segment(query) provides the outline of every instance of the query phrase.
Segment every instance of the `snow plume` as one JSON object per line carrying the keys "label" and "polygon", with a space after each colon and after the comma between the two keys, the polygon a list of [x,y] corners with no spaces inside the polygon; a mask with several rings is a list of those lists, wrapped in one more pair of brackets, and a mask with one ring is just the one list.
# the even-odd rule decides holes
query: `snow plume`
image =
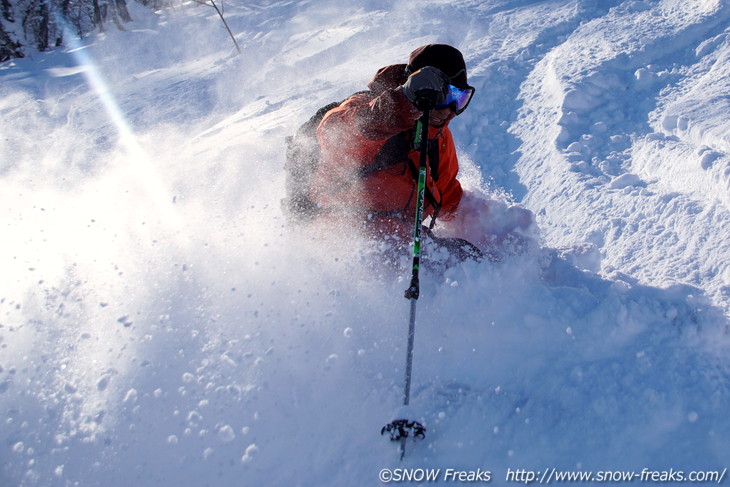
{"label": "snow plume", "polygon": [[[729,467],[727,292],[727,206],[723,183],[728,124],[724,103],[727,7],[721,2],[622,1],[427,2],[419,8],[382,2],[264,2],[225,6],[225,14],[245,52],[239,58],[211,8],[191,4],[155,14],[135,12],[128,32],[108,32],[83,41],[146,159],[131,159],[96,92],[90,88],[67,48],[0,65],[2,273],[0,281],[0,410],[3,414],[1,485],[373,485],[382,467],[489,469],[500,485],[508,469],[619,470],[718,470]],[[380,430],[401,403],[409,303],[403,298],[409,272],[380,263],[377,245],[359,240],[346,226],[318,236],[285,221],[279,203],[284,194],[284,139],[320,106],[362,88],[379,66],[404,60],[413,47],[438,39],[464,49],[477,95],[467,111],[451,123],[462,159],[464,187],[510,224],[509,209],[519,203],[538,216],[540,230],[530,251],[490,263],[467,262],[445,269],[423,268],[417,312],[412,409],[427,428],[426,440],[409,446],[404,464]]]}

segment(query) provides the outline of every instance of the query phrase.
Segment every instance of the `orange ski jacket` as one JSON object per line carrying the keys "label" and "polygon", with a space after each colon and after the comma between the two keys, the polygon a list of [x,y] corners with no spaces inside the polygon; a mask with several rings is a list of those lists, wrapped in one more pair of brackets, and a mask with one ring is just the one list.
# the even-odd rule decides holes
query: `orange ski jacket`
{"label": "orange ski jacket", "polygon": [[[313,180],[311,198],[324,212],[359,213],[366,221],[379,222],[397,220],[412,226],[415,213],[417,180],[416,175],[420,159],[419,149],[412,147],[412,133],[415,122],[421,114],[402,93],[401,86],[405,79],[405,65],[393,65],[380,69],[369,84],[370,92],[356,94],[326,114],[316,130],[321,152],[320,164]],[[429,164],[427,171],[424,217],[436,215],[448,220],[457,208],[462,195],[462,189],[457,177],[459,166],[452,135],[447,125],[439,128],[429,126]]]}

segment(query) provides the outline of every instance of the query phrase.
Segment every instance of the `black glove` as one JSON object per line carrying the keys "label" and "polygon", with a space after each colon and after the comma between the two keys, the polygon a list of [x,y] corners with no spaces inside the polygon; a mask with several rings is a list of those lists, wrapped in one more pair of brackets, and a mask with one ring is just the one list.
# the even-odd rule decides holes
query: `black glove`
{"label": "black glove", "polygon": [[410,75],[402,87],[404,95],[420,110],[429,110],[445,102],[448,92],[450,80],[442,71],[435,67],[427,66]]}

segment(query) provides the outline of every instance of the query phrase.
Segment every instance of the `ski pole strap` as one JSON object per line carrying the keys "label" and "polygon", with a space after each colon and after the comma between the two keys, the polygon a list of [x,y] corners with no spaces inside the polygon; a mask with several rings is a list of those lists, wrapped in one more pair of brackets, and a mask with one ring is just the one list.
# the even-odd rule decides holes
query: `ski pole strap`
{"label": "ski pole strap", "polygon": [[414,142],[420,146],[420,157],[418,175],[417,190],[416,211],[414,229],[412,275],[410,285],[405,292],[406,299],[418,299],[420,292],[419,273],[421,246],[421,231],[424,206],[424,198],[426,182],[426,174],[428,159],[428,127],[430,112],[427,108],[416,124]]}

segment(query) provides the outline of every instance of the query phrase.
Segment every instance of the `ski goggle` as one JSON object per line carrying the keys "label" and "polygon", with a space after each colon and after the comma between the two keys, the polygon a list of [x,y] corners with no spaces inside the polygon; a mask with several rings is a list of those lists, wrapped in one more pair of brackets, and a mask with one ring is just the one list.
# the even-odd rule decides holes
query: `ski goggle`
{"label": "ski goggle", "polygon": [[449,89],[444,103],[436,106],[435,109],[443,109],[449,107],[453,109],[456,115],[461,114],[467,107],[475,92],[473,87],[464,88],[459,88],[453,85],[449,85],[448,88]]}

